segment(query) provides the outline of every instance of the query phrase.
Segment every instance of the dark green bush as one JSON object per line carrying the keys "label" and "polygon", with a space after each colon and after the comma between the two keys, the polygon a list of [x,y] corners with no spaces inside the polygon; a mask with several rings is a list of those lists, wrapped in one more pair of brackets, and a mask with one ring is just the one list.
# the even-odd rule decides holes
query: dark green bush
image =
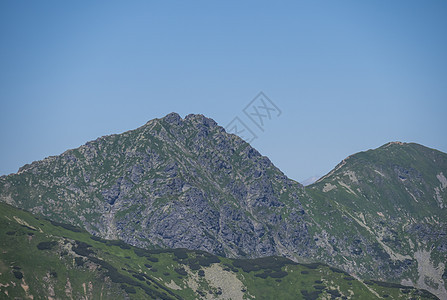
{"label": "dark green bush", "polygon": [[283,257],[272,256],[268,257],[254,259],[248,260],[250,259],[237,259],[232,262],[233,266],[238,268],[242,268],[246,272],[256,271],[264,269],[270,269],[276,271],[280,271],[283,266],[290,265],[295,265],[296,263],[288,259]]}
{"label": "dark green bush", "polygon": [[304,299],[307,300],[314,300],[318,299],[319,295],[323,291],[317,291],[309,292],[306,290],[301,290],[301,294],[302,294]]}
{"label": "dark green bush", "polygon": [[77,257],[76,256],[75,261],[78,266],[82,266],[84,265],[84,261],[82,257]]}
{"label": "dark green bush", "polygon": [[145,280],[144,276],[142,276],[139,274],[133,274],[132,276],[137,279],[141,281],[145,281]]}
{"label": "dark green bush", "polygon": [[179,259],[186,259],[188,258],[187,249],[179,248],[178,249],[174,249],[173,252],[176,258],[177,257]]}
{"label": "dark green bush", "polygon": [[84,231],[80,228],[76,226],[70,225],[72,224],[67,224],[54,221],[50,221],[52,225],[61,227],[65,229],[69,230],[73,232],[81,232]]}
{"label": "dark green bush", "polygon": [[150,256],[150,255],[149,251],[148,251],[144,249],[138,248],[134,248],[134,252],[137,256],[141,257]]}
{"label": "dark green bush", "polygon": [[347,276],[342,279],[349,281],[356,280],[354,278],[350,276]]}
{"label": "dark green bush", "polygon": [[147,259],[148,260],[152,262],[157,262],[160,260],[156,257],[146,257]]}
{"label": "dark green bush", "polygon": [[95,236],[91,236],[90,238],[95,241],[102,242],[100,243],[105,243],[108,241],[104,239],[103,239],[100,237]]}
{"label": "dark green bush", "polygon": [[275,271],[277,272],[273,272],[269,273],[269,276],[273,278],[282,278],[288,275],[289,274],[285,271]]}
{"label": "dark green bush", "polygon": [[13,270],[13,273],[16,278],[19,279],[19,280],[23,278],[23,273],[17,270]]}
{"label": "dark green bush", "polygon": [[131,246],[124,242],[120,240],[109,240],[105,243],[107,243],[107,245],[112,246],[117,246],[124,250],[129,249],[131,249]]}
{"label": "dark green bush", "polygon": [[107,274],[113,282],[118,283],[125,283],[134,286],[140,286],[137,282],[128,276],[124,275],[120,273],[115,269],[114,268],[112,269],[108,269],[108,273]]}
{"label": "dark green bush", "polygon": [[186,270],[182,267],[180,268],[173,269],[176,270],[174,271],[183,276],[184,276],[188,275],[187,274]]}
{"label": "dark green bush", "polygon": [[40,242],[37,246],[38,249],[41,250],[51,250],[55,245],[56,247],[57,243],[56,241],[49,241],[45,242]]}
{"label": "dark green bush", "polygon": [[259,277],[260,278],[265,279],[270,275],[266,273],[261,273],[259,274],[255,274],[255,277]]}
{"label": "dark green bush", "polygon": [[151,250],[146,250],[148,253],[153,254],[171,253],[173,253],[173,250],[171,249],[149,249]]}
{"label": "dark green bush", "polygon": [[329,267],[330,270],[336,273],[340,273],[346,275],[346,276],[350,276],[350,274],[344,271],[333,267]]}
{"label": "dark green bush", "polygon": [[217,256],[207,253],[203,253],[200,255],[196,255],[197,263],[201,266],[207,267],[214,263],[219,263],[220,261],[220,260]]}
{"label": "dark green bush", "polygon": [[88,256],[93,253],[94,253],[91,249],[87,249],[93,246],[81,241],[75,241],[75,244],[72,249],[75,253],[81,256]]}
{"label": "dark green bush", "polygon": [[328,293],[336,297],[341,297],[341,295],[339,291],[334,289],[332,290],[327,290],[327,294]]}
{"label": "dark green bush", "polygon": [[200,265],[196,263],[190,263],[189,266],[191,270],[198,270],[200,269]]}
{"label": "dark green bush", "polygon": [[121,288],[124,289],[125,292],[129,294],[136,294],[136,291],[134,287],[125,285],[126,284],[121,284]]}
{"label": "dark green bush", "polygon": [[277,278],[282,278],[288,275],[289,274],[285,271],[275,271],[267,270],[262,273],[254,275],[257,277],[263,278],[264,279],[268,277]]}
{"label": "dark green bush", "polygon": [[387,282],[384,282],[373,280],[370,281],[380,286],[388,288],[395,288],[408,289],[406,288],[412,289],[412,287],[410,287],[399,284]]}

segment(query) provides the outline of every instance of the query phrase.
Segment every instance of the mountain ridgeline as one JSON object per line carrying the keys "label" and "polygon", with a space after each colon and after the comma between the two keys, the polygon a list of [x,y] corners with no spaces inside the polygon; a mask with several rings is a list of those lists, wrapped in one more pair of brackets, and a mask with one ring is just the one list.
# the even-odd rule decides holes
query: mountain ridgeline
{"label": "mountain ridgeline", "polygon": [[415,144],[389,143],[377,149],[355,154],[342,161],[335,169],[315,183],[306,187],[288,178],[265,157],[237,136],[227,133],[212,120],[201,115],[188,115],[183,119],[173,112],[164,118],[152,120],[140,128],[117,135],[101,137],[78,148],[22,167],[18,173],[0,177],[0,200],[52,220],[82,227],[92,234],[105,239],[118,239],[141,248],[184,248],[204,251],[225,257],[252,258],[275,255],[283,256],[300,263],[323,262],[363,279],[374,279],[419,287],[430,291],[443,299],[447,298],[446,286],[447,230],[447,154]]}

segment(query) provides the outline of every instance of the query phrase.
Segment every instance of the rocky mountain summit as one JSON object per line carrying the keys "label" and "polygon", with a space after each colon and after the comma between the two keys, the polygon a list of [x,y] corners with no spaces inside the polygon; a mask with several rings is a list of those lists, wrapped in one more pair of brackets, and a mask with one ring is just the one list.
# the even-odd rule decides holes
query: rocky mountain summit
{"label": "rocky mountain summit", "polygon": [[57,156],[22,167],[17,174],[1,178],[1,195],[3,201],[39,214],[86,228],[90,232],[106,238],[123,240],[131,244],[143,247],[158,246],[162,247],[198,249],[229,256],[242,256],[257,257],[279,253],[278,244],[285,244],[295,248],[294,252],[306,254],[314,245],[306,227],[310,221],[305,215],[300,200],[303,190],[301,185],[289,179],[265,157],[237,136],[228,134],[212,120],[200,115],[189,115],[183,120],[178,114],[172,113],[161,119],[152,120],[138,129],[121,134],[103,137]]}
{"label": "rocky mountain summit", "polygon": [[445,262],[447,257],[446,221],[447,217],[447,154],[415,144],[389,143],[377,149],[359,153],[344,160],[330,173],[306,188],[287,177],[265,157],[237,136],[227,133],[212,120],[201,115],[188,115],[184,119],[172,112],[163,118],[152,120],[140,128],[117,135],[101,137],[78,148],[22,167],[18,173],[0,177],[0,200],[54,220],[79,226],[102,238],[119,239],[136,246],[147,248],[185,248],[205,251],[223,256],[252,258],[273,255],[280,255],[299,262],[321,261],[340,268],[358,277],[397,282],[424,288],[443,298],[447,298]]}

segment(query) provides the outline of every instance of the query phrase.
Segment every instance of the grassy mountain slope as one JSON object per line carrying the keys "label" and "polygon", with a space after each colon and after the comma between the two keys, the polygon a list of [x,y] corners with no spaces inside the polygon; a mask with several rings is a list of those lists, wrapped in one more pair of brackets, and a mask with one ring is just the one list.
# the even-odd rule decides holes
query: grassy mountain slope
{"label": "grassy mountain slope", "polygon": [[190,251],[185,249],[163,250],[159,249],[145,250],[131,246],[119,241],[111,241],[92,236],[80,228],[36,217],[27,212],[12,207],[0,202],[0,297],[28,299],[32,297],[36,299],[50,298],[62,299],[229,299],[321,299],[330,297],[348,299],[379,299],[385,297],[392,299],[436,299],[436,297],[425,291],[397,285],[371,281],[360,281],[339,270],[321,264],[301,265],[284,258],[272,257],[250,260],[239,260],[219,257],[200,251]]}

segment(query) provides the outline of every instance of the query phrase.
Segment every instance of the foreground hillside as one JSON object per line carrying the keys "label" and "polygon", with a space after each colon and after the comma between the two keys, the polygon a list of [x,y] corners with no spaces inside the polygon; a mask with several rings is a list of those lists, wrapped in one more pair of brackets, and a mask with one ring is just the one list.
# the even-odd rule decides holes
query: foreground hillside
{"label": "foreground hillside", "polygon": [[325,299],[330,298],[355,299],[379,299],[385,297],[391,299],[437,299],[426,291],[400,285],[371,281],[360,281],[337,269],[320,264],[301,265],[281,257],[269,257],[251,260],[237,260],[215,256],[202,251],[189,251],[185,249],[145,250],[131,246],[119,241],[104,240],[90,235],[80,228],[36,217],[27,212],[12,207],[0,202],[0,298],[23,299],[41,299],[45,298],[62,299],[139,299]]}
{"label": "foreground hillside", "polygon": [[173,113],[159,119],[151,120],[140,128],[117,135],[101,137],[78,148],[22,167],[18,173],[0,177],[0,201],[22,208],[55,221],[76,225],[101,238],[119,240],[141,248],[186,248],[192,250],[201,250],[217,255],[234,258],[253,258],[269,256],[283,256],[300,263],[323,262],[366,280],[375,279],[427,289],[441,298],[447,299],[447,274],[445,264],[447,260],[447,178],[447,154],[416,144],[390,143],[379,148],[355,154],[346,159],[327,175],[316,183],[306,187],[288,178],[265,157],[237,136],[227,133],[212,120],[200,115],[188,115],[184,119]]}

